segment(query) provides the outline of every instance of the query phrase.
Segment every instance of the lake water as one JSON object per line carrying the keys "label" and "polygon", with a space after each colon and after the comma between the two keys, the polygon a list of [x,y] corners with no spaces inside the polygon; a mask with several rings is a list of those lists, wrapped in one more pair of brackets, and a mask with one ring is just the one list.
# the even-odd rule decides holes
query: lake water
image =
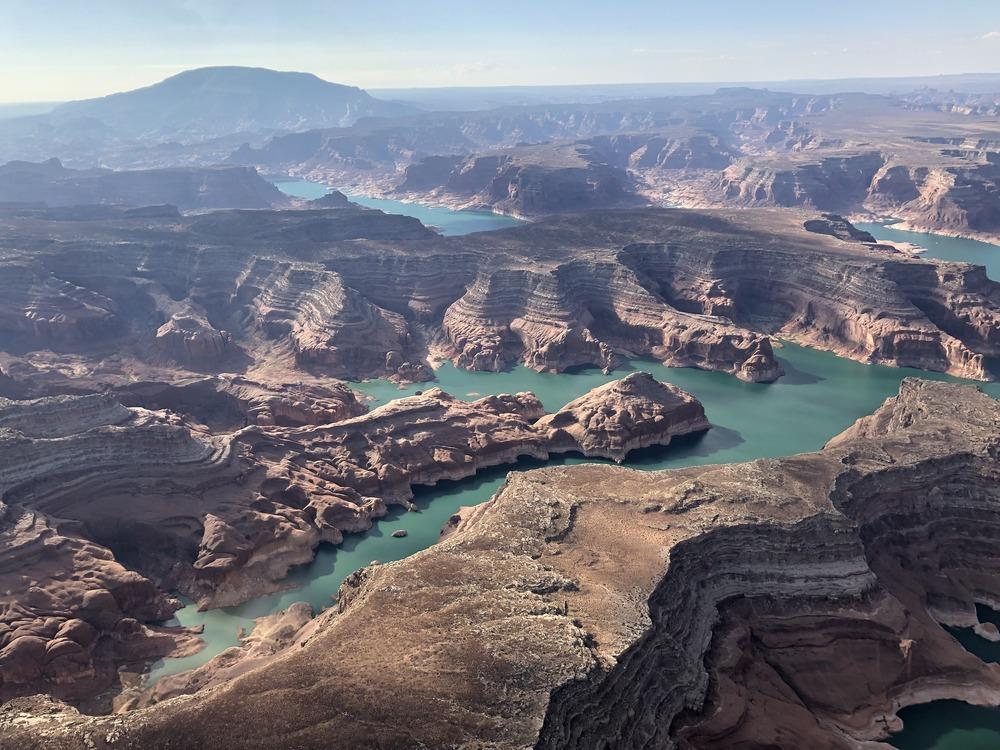
{"label": "lake water", "polygon": [[983,242],[926,233],[921,233],[894,229],[891,224],[873,223],[856,223],[856,227],[869,232],[879,240],[912,243],[926,249],[925,257],[954,261],[963,261],[985,266],[988,277],[996,281],[1000,281],[1000,246]]}
{"label": "lake water", "polygon": [[[462,235],[474,232],[494,230],[523,224],[521,220],[489,212],[465,210],[459,211],[441,207],[426,206],[421,204],[374,198],[355,194],[347,194],[351,201],[360,205],[381,210],[391,214],[400,214],[415,217],[428,226],[437,228],[443,235]],[[312,200],[321,197],[331,190],[328,186],[310,181],[302,180],[275,181],[275,185],[283,192],[292,196]]]}
{"label": "lake water", "polygon": [[[648,470],[780,456],[819,449],[830,438],[895,394],[903,377],[914,375],[940,380],[953,380],[939,374],[862,364],[787,343],[777,353],[787,374],[774,384],[750,384],[717,372],[665,367],[659,362],[636,360],[609,376],[594,368],[564,374],[538,373],[519,366],[506,373],[466,372],[446,363],[437,372],[437,383],[399,387],[382,379],[353,384],[375,406],[435,385],[460,398],[471,400],[493,393],[533,391],[550,412],[596,386],[623,376],[628,370],[643,369],[694,394],[701,400],[714,427],[700,438],[683,440],[665,448],[640,451],[628,456],[627,466]],[[320,546],[315,561],[292,572],[287,582],[298,588],[256,599],[238,607],[200,612],[190,605],[177,613],[177,622],[190,626],[204,624],[206,649],[191,657],[163,660],[151,670],[151,680],[198,666],[238,641],[239,630],[252,628],[253,619],[305,600],[317,610],[329,607],[344,577],[375,560],[386,562],[406,557],[435,543],[446,520],[461,507],[485,501],[500,488],[509,470],[536,468],[544,463],[525,460],[520,464],[483,471],[473,478],[416,489],[417,513],[395,508],[364,534],[348,535],[340,547]],[[971,750],[1000,748],[1000,712],[951,701],[941,701],[904,709],[905,730],[893,738],[892,744],[905,750]],[[870,224],[864,227],[878,238],[937,245],[934,257],[985,263],[994,262],[989,254],[1000,249],[983,243],[904,232]],[[952,631],[967,648],[987,659],[1000,649],[966,630]],[[283,183],[282,190],[304,193],[301,197],[317,197],[315,183]],[[425,207],[389,201],[396,212],[419,216]],[[582,463],[585,459],[565,455],[547,463]],[[980,384],[988,393],[1000,399],[1000,384]],[[409,532],[404,538],[391,537],[400,528]],[[504,220],[489,214],[483,219]]]}
{"label": "lake water", "polygon": [[[657,362],[637,360],[611,375],[594,368],[565,374],[539,373],[520,366],[506,373],[469,372],[445,363],[437,372],[437,383],[399,386],[379,379],[351,385],[367,396],[372,407],[435,385],[460,398],[472,400],[491,393],[533,391],[550,412],[598,385],[623,376],[628,370],[643,369],[694,394],[701,400],[714,427],[700,439],[683,441],[663,449],[652,449],[632,454],[626,464],[641,469],[661,469],[713,463],[736,462],[814,450],[895,393],[902,378],[915,375],[937,379],[950,379],[940,374],[862,364],[787,343],[777,352],[787,374],[774,384],[745,383],[727,374],[684,368],[669,368]],[[189,606],[177,613],[177,620],[186,626],[204,624],[207,648],[192,657],[164,660],[152,670],[152,679],[196,666],[237,642],[239,629],[252,627],[252,619],[305,600],[318,610],[330,605],[344,577],[373,560],[387,561],[401,559],[434,543],[444,523],[459,507],[484,502],[500,487],[511,466],[482,472],[474,478],[417,489],[417,513],[395,509],[365,534],[348,535],[340,547],[322,545],[314,562],[293,572],[288,581],[300,588],[259,598],[238,607],[200,612]],[[983,388],[1000,398],[1000,384],[986,384]],[[558,463],[583,463],[581,457],[559,457]],[[409,532],[403,539],[390,536],[398,528]],[[539,462],[522,462],[518,469],[538,467]]]}
{"label": "lake water", "polygon": [[994,708],[975,706],[959,701],[935,701],[931,703],[904,708],[898,713],[904,724],[904,729],[892,737],[891,744],[902,750],[997,750],[1000,746],[1000,711]]}

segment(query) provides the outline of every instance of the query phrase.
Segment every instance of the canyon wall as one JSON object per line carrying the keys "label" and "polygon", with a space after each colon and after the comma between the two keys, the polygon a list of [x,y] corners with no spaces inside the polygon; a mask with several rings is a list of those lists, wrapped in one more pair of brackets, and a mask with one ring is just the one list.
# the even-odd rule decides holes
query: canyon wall
{"label": "canyon wall", "polygon": [[260,382],[383,376],[415,382],[432,378],[431,361],[444,358],[471,370],[502,370],[520,362],[536,370],[561,371],[586,364],[611,369],[622,357],[649,356],[671,365],[719,370],[748,381],[768,382],[782,375],[771,337],[784,337],[869,363],[918,367],[976,379],[990,379],[985,360],[1000,353],[996,335],[1000,288],[975,267],[924,260],[876,243],[837,216],[759,209],[750,212],[631,209],[552,218],[508,230],[459,237],[439,237],[412,219],[352,207],[291,211],[238,211],[172,219],[124,216],[73,222],[52,220],[44,209],[1,215],[9,240],[0,242],[0,365],[8,375],[7,393],[114,387],[134,380],[171,382],[201,375],[239,371]]}
{"label": "canyon wall", "polygon": [[[342,747],[413,746],[720,748],[737,746],[880,747],[901,706],[946,697],[991,704],[1000,697],[1000,670],[964,650],[939,623],[973,625],[976,601],[998,601],[993,551],[1000,526],[999,406],[973,387],[906,379],[896,397],[816,453],[747,463],[646,473],[592,465],[514,473],[494,499],[465,512],[436,546],[396,563],[371,565],[344,582],[338,607],[312,621],[257,667],[207,689],[109,719],[88,718],[40,699],[11,701],[0,712],[5,741],[53,748],[102,747],[113,721],[116,747],[164,747],[179,735],[193,748],[224,741],[231,747]],[[411,689],[414,669],[423,675],[419,692]]]}
{"label": "canyon wall", "polygon": [[709,429],[701,404],[688,394],[635,372],[547,416],[532,393],[492,396],[468,404],[436,389],[391,402],[366,414],[347,388],[324,389],[313,386],[268,387],[240,378],[207,378],[179,384],[140,383],[112,393],[0,402],[0,537],[6,539],[0,567],[0,700],[40,691],[69,699],[89,698],[114,684],[117,664],[156,658],[195,643],[189,632],[148,628],[147,623],[168,619],[180,603],[161,592],[178,591],[204,607],[229,606],[281,588],[290,567],[311,561],[319,542],[339,544],[345,533],[365,531],[394,504],[408,506],[414,486],[469,477],[484,468],[571,451],[619,460],[632,448],[667,444],[675,437]]}

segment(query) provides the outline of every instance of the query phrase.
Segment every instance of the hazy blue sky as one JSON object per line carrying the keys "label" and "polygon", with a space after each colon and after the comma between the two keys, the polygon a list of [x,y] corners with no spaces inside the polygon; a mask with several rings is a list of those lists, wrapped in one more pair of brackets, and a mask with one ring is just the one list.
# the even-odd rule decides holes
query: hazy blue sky
{"label": "hazy blue sky", "polygon": [[187,68],[223,64],[251,65],[313,72],[329,80],[369,87],[689,81],[763,80],[1000,71],[1000,0],[685,0],[573,0],[503,0],[499,2],[427,0],[285,0],[278,2],[219,0],[0,0],[0,101],[35,101],[90,97],[151,83]]}

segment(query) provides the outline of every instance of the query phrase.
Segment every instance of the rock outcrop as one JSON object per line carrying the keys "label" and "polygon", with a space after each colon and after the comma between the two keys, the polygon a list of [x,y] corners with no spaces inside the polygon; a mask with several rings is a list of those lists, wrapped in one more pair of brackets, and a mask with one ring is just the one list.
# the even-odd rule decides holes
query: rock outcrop
{"label": "rock outcrop", "polygon": [[[88,522],[107,523],[98,513],[81,519],[70,506],[77,498],[86,502],[92,492],[120,496],[158,482],[175,481],[193,465],[211,463],[216,446],[190,435],[163,414],[127,410],[109,394],[81,397],[58,397],[26,402],[0,401],[0,532],[3,554],[0,563],[0,658],[0,697],[42,690],[74,699],[91,695],[112,683],[117,663],[154,658],[175,650],[179,639],[172,634],[151,632],[141,623],[166,619],[178,605],[164,596],[151,580],[121,565]],[[115,522],[128,516],[120,510]]]}
{"label": "rock outcrop", "polygon": [[142,623],[166,619],[179,604],[165,597],[150,580],[116,562],[110,550],[89,540],[79,524],[63,521],[20,505],[0,502],[0,702],[21,695],[43,692],[65,699],[75,700],[92,697],[112,684],[118,663],[158,659],[194,638],[183,633],[151,629]]}
{"label": "rock outcrop", "polygon": [[[0,560],[0,603],[0,698],[41,690],[72,699],[90,695],[112,683],[117,663],[161,656],[176,647],[183,634],[153,633],[143,623],[166,619],[177,605],[160,591],[178,590],[204,606],[226,606],[278,588],[291,566],[310,561],[319,542],[341,543],[345,533],[365,530],[393,504],[408,505],[415,485],[468,477],[483,468],[569,451],[619,458],[630,448],[669,442],[673,437],[709,428],[701,406],[693,397],[639,374],[604,387],[549,418],[532,394],[492,396],[468,403],[437,390],[394,401],[367,414],[348,390],[293,385],[280,392],[240,378],[205,378],[181,384],[137,384],[113,393],[0,402],[0,529],[7,561]],[[86,643],[62,644],[62,623],[73,619],[88,622]]]}
{"label": "rock outcrop", "polygon": [[[938,623],[975,624],[975,601],[998,601],[995,548],[1000,522],[1000,406],[975,388],[907,379],[896,397],[816,454],[652,473],[592,465],[513,474],[495,498],[465,514],[458,528],[433,548],[399,562],[368,567],[344,582],[338,607],[308,624],[288,648],[227,683],[111,719],[89,718],[43,701],[12,701],[0,713],[4,742],[30,748],[100,747],[111,727],[122,746],[165,747],[180,735],[192,747],[256,747],[263,736],[271,746],[336,747],[489,745],[497,748],[601,746],[707,748],[754,746],[849,748],[887,736],[899,707],[946,696],[990,704],[1000,698],[1000,672],[963,649]],[[420,691],[409,690],[415,673],[422,674]]]}
{"label": "rock outcrop", "polygon": [[535,426],[562,432],[569,436],[578,450],[588,456],[599,456],[620,462],[633,450],[654,445],[667,445],[674,435],[682,435],[709,429],[702,405],[694,397],[674,386],[657,381],[647,373],[638,372],[594,389],[583,396],[569,403],[557,412],[538,421]]}
{"label": "rock outcrop", "polygon": [[342,384],[321,385],[310,383],[261,383],[240,376],[224,375],[170,383],[154,382],[130,384],[116,391],[116,396],[122,404],[157,410],[165,409],[180,414],[189,422],[199,423],[214,431],[235,431],[249,425],[266,425],[293,426],[327,424],[358,416],[367,410],[351,389]]}
{"label": "rock outcrop", "polygon": [[175,314],[156,331],[156,342],[167,356],[180,363],[195,365],[202,363],[215,363],[224,361],[232,351],[232,336],[228,332],[215,329],[206,320],[187,315]]}
{"label": "rock outcrop", "polygon": [[604,162],[586,145],[571,144],[562,148],[547,145],[523,146],[494,154],[473,156],[468,158],[433,157],[408,167],[402,181],[395,192],[460,208],[476,208],[518,216],[534,216],[561,212],[639,204],[643,202],[631,190],[630,179],[624,169]]}
{"label": "rock outcrop", "polygon": [[[52,220],[44,211],[0,215],[8,241],[0,240],[0,365],[13,379],[67,389],[116,387],[134,381],[172,381],[200,374],[240,371],[252,379],[285,382],[311,377],[429,379],[429,359],[438,355],[469,369],[500,370],[521,362],[535,370],[558,371],[587,364],[610,369],[622,357],[649,356],[671,365],[719,370],[749,381],[768,382],[782,375],[770,336],[787,338],[866,362],[931,369],[969,378],[989,379],[984,359],[1000,355],[996,337],[1000,288],[973,267],[929,261],[868,242],[841,219],[768,209],[744,211],[617,210],[551,218],[513,229],[456,237],[439,237],[416,222],[362,208],[294,211],[238,211],[175,219],[117,217],[73,222]],[[72,385],[64,364],[72,356]]]}
{"label": "rock outcrop", "polygon": [[56,158],[42,163],[12,162],[0,166],[0,202],[38,202],[54,206],[70,206],[90,204],[106,204],[132,206],[153,206],[167,204],[183,209],[236,208],[266,208],[286,203],[287,199],[276,187],[262,178],[252,169],[237,167],[186,168],[122,171],[103,169],[75,170],[65,168]]}

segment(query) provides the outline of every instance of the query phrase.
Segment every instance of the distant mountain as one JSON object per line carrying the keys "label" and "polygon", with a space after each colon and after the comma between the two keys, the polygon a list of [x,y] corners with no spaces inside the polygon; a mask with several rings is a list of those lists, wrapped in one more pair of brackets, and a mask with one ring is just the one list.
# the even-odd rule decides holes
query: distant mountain
{"label": "distant mountain", "polygon": [[364,117],[396,116],[414,111],[412,106],[378,100],[359,88],[327,82],[312,74],[243,67],[210,67],[186,71],[151,86],[100,98],[66,103],[54,108],[52,115],[56,120],[90,118],[101,121],[123,137],[172,136],[206,138],[244,132],[293,131],[315,128],[347,126]]}

